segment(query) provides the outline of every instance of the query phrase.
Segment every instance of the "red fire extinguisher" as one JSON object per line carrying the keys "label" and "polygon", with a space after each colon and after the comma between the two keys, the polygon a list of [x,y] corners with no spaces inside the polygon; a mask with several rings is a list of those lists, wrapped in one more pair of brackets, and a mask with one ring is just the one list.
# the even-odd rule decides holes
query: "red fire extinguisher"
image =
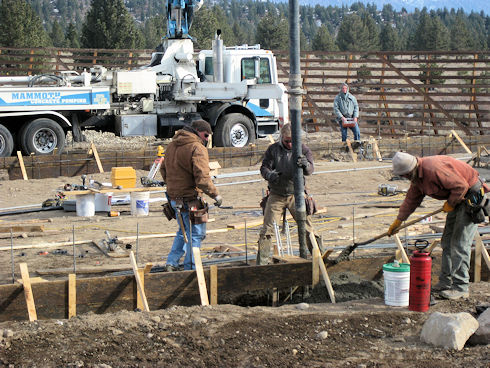
{"label": "red fire extinguisher", "polygon": [[428,245],[428,240],[416,240],[415,245],[416,249],[410,258],[410,275],[409,298],[409,310],[423,312],[429,310],[431,285],[431,272],[432,260],[429,253],[423,251]]}

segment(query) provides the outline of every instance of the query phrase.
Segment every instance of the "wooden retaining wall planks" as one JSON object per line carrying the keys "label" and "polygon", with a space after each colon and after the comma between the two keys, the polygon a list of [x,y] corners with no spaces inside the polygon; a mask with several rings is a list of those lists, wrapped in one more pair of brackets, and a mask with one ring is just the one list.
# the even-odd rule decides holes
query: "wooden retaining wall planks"
{"label": "wooden retaining wall planks", "polygon": [[[233,298],[252,291],[308,285],[312,283],[311,261],[298,263],[287,263],[264,266],[250,266],[220,267],[218,272],[217,289],[219,302],[230,302]],[[93,312],[98,314],[114,312],[122,310],[134,310],[136,306],[136,283],[132,275],[126,276],[113,276],[89,278],[76,278],[76,307],[77,315]],[[195,270],[167,273],[150,273],[145,275],[145,290],[150,310],[166,308],[175,305],[201,305],[200,295]],[[38,319],[68,319],[68,279],[32,284]],[[0,322],[11,320],[28,320],[28,314],[22,284],[0,285]],[[393,256],[375,258],[359,258],[327,268],[330,275],[340,272],[354,272],[367,280],[379,277],[382,265],[390,261]],[[210,271],[208,267],[204,272],[207,286],[210,284]]]}

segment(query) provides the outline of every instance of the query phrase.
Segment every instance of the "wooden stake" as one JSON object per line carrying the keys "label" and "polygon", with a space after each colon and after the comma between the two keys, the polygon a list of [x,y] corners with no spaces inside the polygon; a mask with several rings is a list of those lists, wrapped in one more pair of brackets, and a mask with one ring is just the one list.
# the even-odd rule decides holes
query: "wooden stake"
{"label": "wooden stake", "polygon": [[28,180],[27,172],[26,171],[23,158],[21,152],[19,151],[17,151],[17,154],[23,178],[23,180]]}
{"label": "wooden stake", "polygon": [[192,247],[192,249],[196,271],[198,282],[199,289],[201,300],[201,305],[209,305],[209,301],[207,291],[206,283],[201,259],[200,250],[198,247]]}
{"label": "wooden stake", "polygon": [[[490,269],[490,258],[487,250],[484,245],[482,240],[480,234],[477,232],[474,239],[475,239],[476,246],[475,251],[475,260],[476,262],[477,251],[478,246],[481,250],[481,255],[482,255],[488,269]],[[481,260],[480,262],[480,268],[481,266]],[[475,264],[475,270],[476,268],[476,263]]]}
{"label": "wooden stake", "polygon": [[453,137],[457,139],[460,144],[465,150],[465,151],[471,155],[473,154],[472,152],[467,146],[461,138],[456,132],[455,130],[451,130],[451,133]]}
{"label": "wooden stake", "polygon": [[315,248],[313,248],[312,259],[312,288],[315,288],[319,283],[320,279],[320,253],[319,249]]}
{"label": "wooden stake", "polygon": [[353,162],[357,162],[357,158],[352,148],[350,140],[347,137],[346,142],[347,146],[350,154],[353,161]]}
{"label": "wooden stake", "polygon": [[[137,292],[137,308],[141,310],[144,310],[145,307],[142,296],[138,287]],[[138,272],[142,289],[144,290],[144,280],[145,274],[144,269],[138,268]]]}
{"label": "wooden stake", "polygon": [[[401,254],[401,256],[403,263],[411,264],[410,263],[410,261],[406,253],[402,243],[400,239],[398,234],[395,234],[394,237],[395,241],[397,245],[397,254]],[[398,257],[395,258],[399,259]]]}
{"label": "wooden stake", "polygon": [[100,173],[104,173],[104,170],[100,160],[98,152],[94,143],[92,141],[91,145],[91,149],[93,153],[95,159]]}
{"label": "wooden stake", "polygon": [[481,280],[481,265],[482,253],[482,249],[484,246],[478,231],[477,231],[474,238],[475,242],[474,263],[474,278],[473,282],[480,282]]}
{"label": "wooden stake", "polygon": [[436,247],[440,244],[440,240],[438,239],[436,240],[434,240],[431,245],[427,248],[426,252],[430,254],[433,250]]}
{"label": "wooden stake", "polygon": [[[139,300],[140,298],[144,308],[143,310],[146,311],[150,311],[149,308],[144,290],[144,286],[141,280],[137,265],[133,251],[130,251],[130,260],[133,270],[137,285],[137,286],[139,293]],[[137,303],[138,305],[138,300]]]}
{"label": "wooden stake", "polygon": [[218,269],[217,265],[211,265],[210,268],[210,304],[213,305],[217,305],[218,303],[218,281],[217,277]]}
{"label": "wooden stake", "polygon": [[69,319],[76,316],[76,275],[74,274],[69,274],[68,277],[68,319]]}
{"label": "wooden stake", "polygon": [[146,263],[144,269],[144,274],[146,274],[150,273],[151,270],[153,266],[153,263],[149,262],[150,263]]}
{"label": "wooden stake", "polygon": [[[329,278],[326,268],[325,264],[322,260],[319,264],[322,275],[330,297],[332,303],[335,303],[335,298],[334,291]],[[313,233],[309,234],[313,249],[319,250],[318,245],[316,241],[316,239]]]}
{"label": "wooden stake", "polygon": [[381,156],[379,148],[375,139],[373,137],[372,142],[372,144],[373,150],[375,154],[378,161],[381,162],[382,160],[382,156]]}
{"label": "wooden stake", "polygon": [[34,300],[28,269],[27,264],[25,263],[20,263],[20,269],[23,285],[25,297],[30,322],[37,320],[37,315]]}

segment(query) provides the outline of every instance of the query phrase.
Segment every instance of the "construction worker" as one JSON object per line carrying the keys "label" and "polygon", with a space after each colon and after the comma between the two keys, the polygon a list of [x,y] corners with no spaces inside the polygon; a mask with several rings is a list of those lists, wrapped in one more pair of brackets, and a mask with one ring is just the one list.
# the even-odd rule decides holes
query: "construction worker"
{"label": "construction worker", "polygon": [[[287,208],[295,220],[296,218],[293,178],[297,167],[303,168],[303,175],[311,175],[314,170],[313,159],[311,151],[306,145],[302,144],[302,155],[298,157],[297,162],[293,162],[292,142],[291,133],[291,125],[288,123],[281,128],[279,141],[269,146],[265,154],[260,170],[262,176],[268,183],[269,195],[265,205],[263,226],[259,235],[256,265],[264,265],[269,263],[272,240],[271,238],[274,233],[274,220],[278,225],[284,212]],[[306,225],[308,247],[311,253],[312,246],[308,234],[313,232],[311,216],[307,216]],[[317,241],[321,247],[319,236],[317,237]]]}
{"label": "construction worker", "polygon": [[413,156],[407,153],[397,152],[392,160],[393,174],[409,179],[411,184],[404,201],[400,207],[397,218],[389,228],[388,235],[394,234],[400,226],[421,203],[426,195],[439,200],[446,200],[443,206],[443,211],[447,213],[446,221],[441,241],[441,245],[443,250],[441,272],[438,283],[432,289],[442,297],[448,299],[468,298],[469,273],[471,246],[477,227],[477,223],[482,221],[482,214],[474,211],[476,205],[485,201],[484,192],[488,192],[489,188],[480,180],[478,172],[469,165],[452,157],[439,155],[421,158]]}
{"label": "construction worker", "polygon": [[[208,140],[212,133],[209,123],[203,120],[195,120],[191,124],[177,131],[167,148],[164,163],[161,169],[162,177],[167,186],[167,196],[179,223],[179,227],[166,263],[166,271],[177,271],[180,259],[185,253],[184,270],[195,269],[192,253],[190,246],[199,247],[206,234],[207,206],[202,198],[203,192],[215,200],[215,206],[221,206],[222,199],[211,179],[209,172],[209,163],[208,152],[206,147]],[[184,238],[183,232],[186,233],[187,243]]]}
{"label": "construction worker", "polygon": [[348,127],[344,126],[349,123],[346,119],[353,119],[354,125],[349,127],[352,131],[354,136],[354,141],[359,142],[360,140],[360,130],[358,125],[359,109],[358,103],[356,98],[349,92],[349,87],[347,83],[343,83],[340,88],[339,94],[335,97],[333,105],[333,109],[336,119],[340,126],[341,130],[341,134],[342,142],[346,142],[347,137],[348,133]]}

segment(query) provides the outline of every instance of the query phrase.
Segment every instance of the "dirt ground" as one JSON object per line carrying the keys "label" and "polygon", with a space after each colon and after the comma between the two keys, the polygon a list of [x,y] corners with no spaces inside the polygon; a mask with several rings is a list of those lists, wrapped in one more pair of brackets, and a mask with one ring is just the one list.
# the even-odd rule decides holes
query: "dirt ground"
{"label": "dirt ground", "polygon": [[[146,367],[161,366],[184,367],[266,367],[289,366],[328,367],[461,367],[490,367],[488,346],[467,346],[460,352],[426,346],[419,341],[420,330],[429,313],[413,313],[404,308],[388,307],[383,304],[382,286],[367,296],[375,298],[331,304],[311,304],[305,309],[298,309],[298,305],[285,305],[278,308],[223,305],[214,307],[178,307],[146,313],[124,312],[107,315],[84,315],[68,320],[0,323],[6,337],[0,343],[0,365],[15,367]],[[75,213],[56,210],[0,217],[0,227],[12,224],[43,225],[44,236],[31,232],[10,239],[8,234],[0,239],[0,284],[12,283],[10,246],[37,246],[13,251],[15,279],[20,279],[19,262],[27,262],[32,278],[40,270],[73,267],[72,240],[100,241],[105,238],[105,231],[120,238],[140,235],[138,243],[133,239],[125,240],[137,254],[139,264],[163,265],[173,240],[172,236],[147,239],[146,234],[173,234],[177,228],[176,221],[168,222],[161,213],[161,202],[151,202],[149,216],[139,217],[131,216],[129,205],[112,206],[122,215],[112,218],[101,212],[92,217],[77,217]],[[381,196],[376,193],[380,184],[396,185],[398,191],[408,188],[407,181],[390,181],[390,162],[364,161],[357,162],[333,161],[330,157],[315,161],[316,174],[307,179],[307,188],[314,197],[319,208],[326,207],[327,211],[314,217],[315,230],[323,237],[325,246],[345,247],[355,241],[366,240],[385,231],[394,219],[404,195]],[[225,230],[228,224],[254,221],[262,217],[258,204],[266,187],[265,181],[227,185],[223,184],[260,179],[258,175],[215,179],[223,199],[223,205],[233,208],[211,208],[208,230],[224,230],[208,234],[202,245],[203,262],[209,258],[215,247],[226,244],[244,248],[246,236],[249,255],[255,255],[259,226],[243,230]],[[0,209],[40,204],[45,200],[54,196],[66,183],[81,184],[81,178],[60,178],[33,180],[0,181]],[[440,301],[430,311],[477,313],[477,307],[490,303],[489,283],[471,284],[471,298],[467,301]],[[128,258],[108,258],[92,245],[86,244],[76,246],[76,267],[128,264]],[[422,215],[441,207],[440,202],[428,198],[412,217]],[[406,235],[414,235],[430,231],[428,222],[409,229]],[[220,174],[259,170],[256,166],[221,170]],[[110,182],[110,172],[88,176],[102,182]],[[443,225],[444,216],[433,217],[431,223]],[[374,169],[322,173],[318,172],[360,168]],[[163,197],[164,193],[152,193],[151,198]],[[137,170],[137,177],[146,176],[147,172]],[[292,231],[293,245],[297,240],[294,226]],[[362,280],[358,280],[361,290],[367,290]],[[46,279],[53,279],[60,276],[42,275]]]}

